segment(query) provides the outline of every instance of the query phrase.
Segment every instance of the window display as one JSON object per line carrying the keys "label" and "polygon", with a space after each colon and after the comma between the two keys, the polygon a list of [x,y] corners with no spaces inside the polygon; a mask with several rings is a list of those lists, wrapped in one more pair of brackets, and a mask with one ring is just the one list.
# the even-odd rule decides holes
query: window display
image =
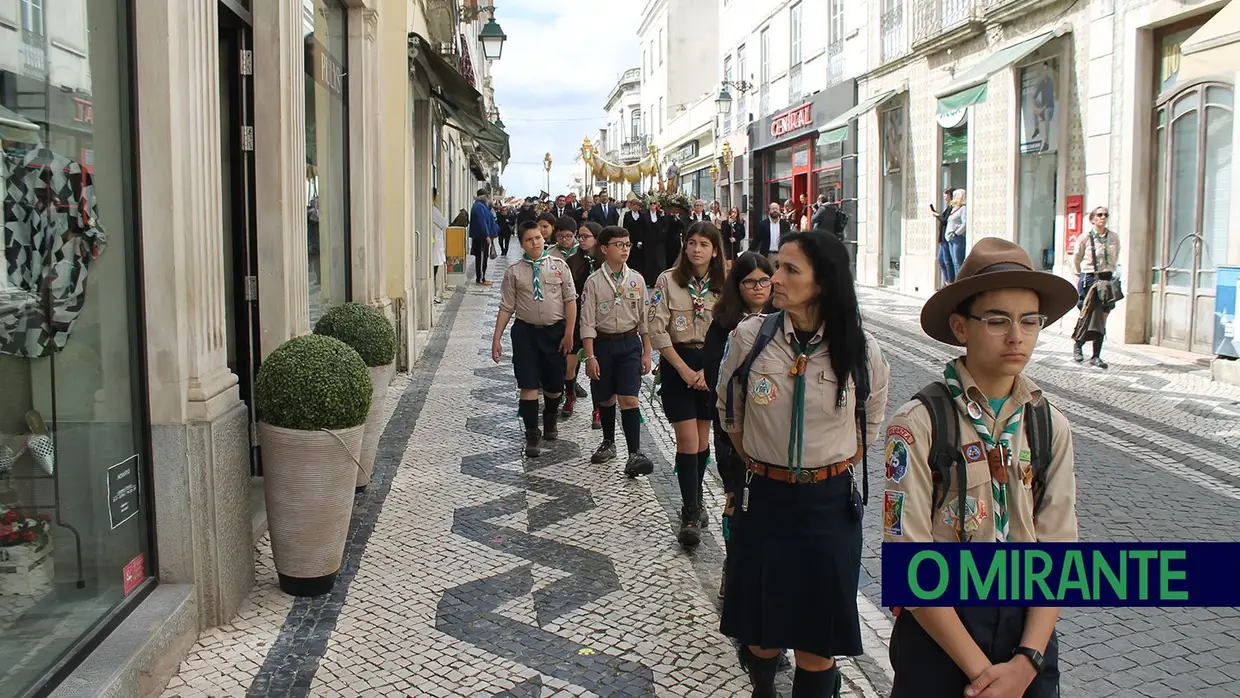
{"label": "window display", "polygon": [[1020,154],[1018,240],[1034,262],[1044,271],[1053,271],[1055,260],[1055,236],[1058,184],[1058,146],[1060,138],[1060,115],[1056,107],[1058,84],[1058,59],[1050,58],[1021,69],[1019,149]]}
{"label": "window display", "polygon": [[139,391],[142,354],[138,335],[132,204],[132,143],[129,134],[127,3],[119,0],[88,0],[78,3],[46,3],[39,22],[21,27],[23,51],[0,61],[0,218],[5,264],[0,276],[0,445],[0,629],[0,698],[29,691],[116,607],[134,596],[147,576],[148,518],[143,506],[148,481]]}
{"label": "window display", "polygon": [[883,236],[881,280],[884,285],[897,286],[900,280],[904,203],[903,180],[903,163],[905,156],[905,112],[902,106],[881,112],[882,164],[882,222]]}

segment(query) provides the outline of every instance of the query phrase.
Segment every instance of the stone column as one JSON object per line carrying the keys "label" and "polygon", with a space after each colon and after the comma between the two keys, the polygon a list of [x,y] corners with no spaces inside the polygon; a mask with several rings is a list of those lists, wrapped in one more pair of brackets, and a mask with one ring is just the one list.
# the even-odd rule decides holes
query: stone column
{"label": "stone column", "polygon": [[384,269],[380,294],[392,304],[392,314],[396,321],[398,343],[396,368],[404,371],[412,364],[414,333],[409,295],[412,282],[411,249],[413,234],[406,211],[411,194],[408,173],[409,150],[411,146],[411,111],[409,107],[410,77],[408,51],[408,11],[405,0],[380,0],[378,31],[377,100],[383,132],[375,161],[381,173],[374,186],[384,202],[377,215],[379,234],[383,240],[383,255],[380,261]]}
{"label": "stone column", "polygon": [[201,626],[223,623],[233,615],[253,583],[254,573],[249,503],[248,412],[238,395],[237,379],[227,366],[227,347],[223,240],[217,4],[212,0],[137,0],[136,59],[139,100],[141,199],[144,265],[148,363],[159,548],[160,577],[164,581],[194,584]]}
{"label": "stone column", "polygon": [[382,191],[379,186],[378,124],[381,105],[378,92],[378,13],[360,0],[348,9],[348,86],[350,157],[350,227],[352,258],[352,300],[363,303],[378,304],[383,295],[383,243],[377,223]]}

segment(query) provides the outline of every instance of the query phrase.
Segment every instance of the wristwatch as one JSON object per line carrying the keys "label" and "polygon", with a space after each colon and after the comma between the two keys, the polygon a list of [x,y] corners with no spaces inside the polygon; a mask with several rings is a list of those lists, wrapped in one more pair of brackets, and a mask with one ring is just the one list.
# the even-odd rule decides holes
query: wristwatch
{"label": "wristwatch", "polygon": [[1013,651],[1013,657],[1018,656],[1025,656],[1032,664],[1037,674],[1041,674],[1043,667],[1044,659],[1042,654],[1036,650],[1029,647],[1020,646]]}

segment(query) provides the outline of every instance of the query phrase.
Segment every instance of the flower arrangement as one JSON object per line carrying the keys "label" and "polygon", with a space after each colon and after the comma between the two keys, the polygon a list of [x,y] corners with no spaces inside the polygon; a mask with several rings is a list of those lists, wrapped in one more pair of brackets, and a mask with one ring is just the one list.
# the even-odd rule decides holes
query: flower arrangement
{"label": "flower arrangement", "polygon": [[18,510],[0,505],[0,547],[11,547],[21,545],[30,545],[39,546],[47,542],[50,535],[51,525],[51,516],[42,513],[35,518],[30,518]]}

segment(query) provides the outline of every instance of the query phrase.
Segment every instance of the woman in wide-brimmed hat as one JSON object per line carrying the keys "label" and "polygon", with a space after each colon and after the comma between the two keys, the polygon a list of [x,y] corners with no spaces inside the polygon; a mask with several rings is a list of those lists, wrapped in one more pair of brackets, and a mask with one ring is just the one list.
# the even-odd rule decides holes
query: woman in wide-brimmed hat
{"label": "woman in wide-brimmed hat", "polygon": [[[1051,273],[1036,271],[1028,254],[1017,244],[997,238],[981,238],[964,261],[956,280],[933,295],[922,308],[921,323],[926,334],[944,343],[965,348],[965,355],[946,363],[942,381],[930,384],[894,414],[886,433],[886,484],[883,517],[885,542],[983,543],[1076,542],[1074,459],[1070,426],[1065,416],[1046,401],[1037,385],[1022,375],[1043,328],[1064,316],[1077,302],[1074,284]],[[890,698],[954,698],[978,694],[1046,698],[1059,697],[1058,646],[1054,631],[1059,609],[1008,606],[898,609],[889,647],[894,676]],[[940,443],[954,421],[959,443]]]}

